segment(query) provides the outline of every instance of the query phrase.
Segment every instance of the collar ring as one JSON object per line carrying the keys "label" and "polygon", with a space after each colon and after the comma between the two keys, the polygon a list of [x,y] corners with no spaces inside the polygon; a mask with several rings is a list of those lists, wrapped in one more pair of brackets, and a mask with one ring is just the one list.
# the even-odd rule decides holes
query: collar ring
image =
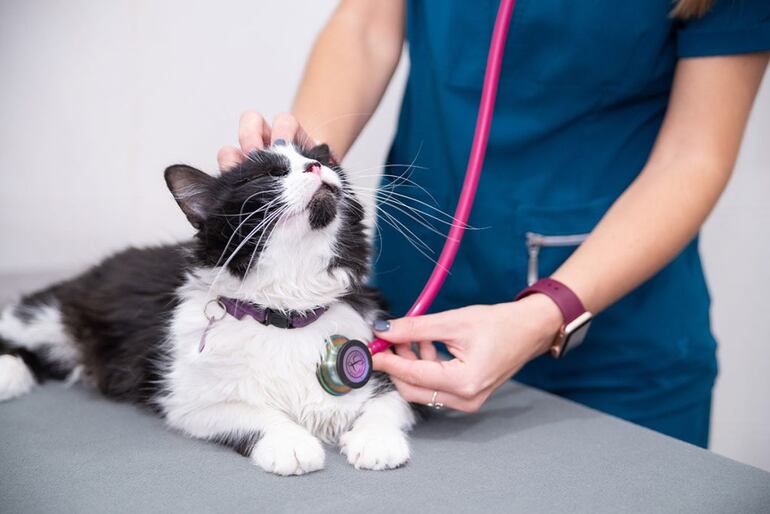
{"label": "collar ring", "polygon": [[[205,305],[203,310],[205,318],[210,322],[218,321],[223,320],[227,313],[226,307],[220,298],[216,298],[208,301]],[[221,309],[221,313],[218,316],[209,314],[209,309],[212,304],[216,304]]]}

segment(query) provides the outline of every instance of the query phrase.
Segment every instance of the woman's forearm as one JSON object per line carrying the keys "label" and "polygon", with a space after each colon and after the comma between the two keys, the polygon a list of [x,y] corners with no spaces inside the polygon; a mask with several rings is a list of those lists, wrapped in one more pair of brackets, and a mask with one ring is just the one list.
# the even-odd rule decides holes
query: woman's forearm
{"label": "woman's forearm", "polygon": [[310,55],[292,110],[311,138],[328,143],[339,157],[344,156],[376,109],[399,61],[404,40],[404,12],[403,0],[343,0],[340,4],[319,36]]}
{"label": "woman's forearm", "polygon": [[649,278],[679,253],[695,235],[723,191],[731,174],[747,119],[768,59],[767,53],[742,56],[693,59],[680,63],[667,116],[649,161],[642,173],[615,203],[585,242],[552,276],[575,291],[590,311],[597,312],[614,302]]}
{"label": "woman's forearm", "polygon": [[694,236],[717,200],[727,182],[730,172],[728,168],[701,168],[687,162],[671,162],[669,168],[654,169],[649,166],[616,202],[590,236],[564,265],[557,270],[553,277],[570,286],[582,300],[588,310],[596,314],[650,277],[678,254]]}

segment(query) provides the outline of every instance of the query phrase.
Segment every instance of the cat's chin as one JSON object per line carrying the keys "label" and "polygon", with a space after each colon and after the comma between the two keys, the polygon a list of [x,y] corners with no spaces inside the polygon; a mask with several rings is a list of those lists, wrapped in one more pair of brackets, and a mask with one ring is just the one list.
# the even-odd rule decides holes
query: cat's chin
{"label": "cat's chin", "polygon": [[313,195],[306,207],[308,214],[308,219],[311,229],[316,230],[326,227],[333,221],[337,214],[338,196],[338,189],[333,186],[323,183]]}
{"label": "cat's chin", "polygon": [[312,230],[316,230],[324,228],[333,222],[336,217],[340,200],[340,191],[336,186],[325,183],[322,183],[304,207],[299,208],[282,215],[277,224],[279,226],[288,226],[305,216]]}

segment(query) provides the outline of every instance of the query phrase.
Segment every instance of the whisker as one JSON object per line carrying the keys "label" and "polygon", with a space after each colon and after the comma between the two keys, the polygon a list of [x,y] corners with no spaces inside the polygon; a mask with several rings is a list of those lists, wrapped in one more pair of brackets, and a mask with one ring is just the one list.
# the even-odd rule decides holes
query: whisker
{"label": "whisker", "polygon": [[[391,191],[392,189],[397,187],[402,188],[415,188],[420,190],[430,198],[433,203],[438,207],[439,203],[433,195],[425,188],[416,182],[401,176],[382,174],[375,174],[377,175],[361,176],[361,178],[378,177],[384,177],[393,178],[393,181],[385,184],[379,185],[377,189],[384,191]],[[357,184],[354,184],[358,187],[364,187]],[[355,178],[359,178],[358,174]]]}
{"label": "whisker", "polygon": [[219,265],[225,253],[229,247],[234,238],[242,226],[254,215],[262,210],[267,210],[273,204],[281,198],[277,197],[263,206],[249,214],[238,226],[234,228],[229,238],[225,245],[222,253],[215,264],[215,267]]}
{"label": "whisker", "polygon": [[[384,211],[381,213],[386,216],[389,221],[398,225],[397,227],[393,226],[398,230],[399,226],[405,232],[409,234],[412,239],[420,243],[426,251],[428,251],[431,253],[435,253],[432,248],[420,238],[410,229],[401,221],[391,214]],[[406,235],[404,232],[404,236],[406,237]]]}
{"label": "whisker", "polygon": [[[263,250],[267,245],[271,237],[282,217],[286,214],[289,209],[287,205],[273,213],[271,219],[275,220],[265,241],[262,246]],[[244,278],[250,272],[256,255],[259,250],[266,232],[263,231],[253,249],[244,274]],[[245,281],[242,280],[238,290],[240,292]]]}
{"label": "whisker", "polygon": [[[430,230],[445,238],[448,236],[442,232],[438,231],[425,217],[450,227],[457,226],[465,230],[482,230],[460,222],[455,218],[440,210],[411,197],[404,195],[397,194],[427,207],[449,218],[451,221],[446,220],[401,201],[396,198],[383,198],[377,190],[361,190],[362,193],[370,194],[375,201],[375,207],[378,211],[382,209],[387,205],[396,209]],[[409,212],[403,210],[407,208]]]}
{"label": "whisker", "polygon": [[[403,231],[388,220],[386,219],[382,219],[387,223],[403,236],[404,236],[407,241],[426,258],[437,266],[449,273],[449,270],[442,266],[434,259],[419,247],[415,243],[411,238],[406,235]],[[393,217],[383,211],[383,214],[392,218]],[[419,242],[426,246],[425,243],[417,238]],[[397,223],[399,221],[394,219]]]}
{"label": "whisker", "polygon": [[[268,216],[266,218],[250,231],[248,235],[243,239],[233,251],[224,263],[218,272],[209,288],[209,296],[214,286],[218,281],[222,273],[232,261],[236,255],[249,241],[254,235],[274,217],[275,213],[272,213]],[[280,208],[275,212],[280,212]],[[215,267],[219,265],[218,261]]]}
{"label": "whisker", "polygon": [[379,204],[384,207],[386,205],[395,209],[412,219],[422,226],[434,233],[445,239],[448,239],[448,235],[438,230],[432,225],[428,222],[411,213],[395,204],[386,202]]}
{"label": "whisker", "polygon": [[[361,187],[354,187],[357,193],[362,193],[369,194],[371,198],[378,200],[383,203],[390,201],[396,202],[401,206],[419,213],[441,223],[451,226],[457,225],[469,230],[478,230],[478,228],[467,225],[448,213],[440,209],[418,199],[405,194],[393,192],[383,193],[377,189]],[[413,206],[407,204],[397,199],[391,198],[391,196],[394,196],[412,201],[426,207],[450,220],[442,219],[430,213],[421,210]]]}

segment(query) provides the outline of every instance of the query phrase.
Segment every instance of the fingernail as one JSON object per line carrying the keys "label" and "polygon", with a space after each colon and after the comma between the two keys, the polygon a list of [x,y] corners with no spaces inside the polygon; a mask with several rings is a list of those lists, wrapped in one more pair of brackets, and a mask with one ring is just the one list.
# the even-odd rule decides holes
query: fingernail
{"label": "fingernail", "polygon": [[389,320],[379,319],[374,321],[373,325],[373,329],[378,332],[382,332],[387,331],[389,330],[391,325]]}
{"label": "fingernail", "polygon": [[282,146],[286,145],[286,141],[283,139],[278,139],[274,141],[273,145],[276,146]]}

